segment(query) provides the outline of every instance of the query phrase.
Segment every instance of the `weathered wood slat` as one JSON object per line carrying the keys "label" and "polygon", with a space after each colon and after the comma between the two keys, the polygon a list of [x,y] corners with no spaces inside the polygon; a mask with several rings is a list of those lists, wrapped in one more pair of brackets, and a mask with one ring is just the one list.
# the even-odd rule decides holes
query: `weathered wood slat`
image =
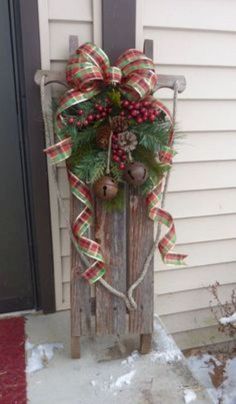
{"label": "weathered wood slat", "polygon": [[[109,213],[103,206],[102,202],[98,200],[96,201],[95,220],[95,237],[97,241],[101,243],[102,248],[107,266],[107,272],[105,276],[106,280],[117,289],[125,293],[127,288],[126,281],[126,215],[125,206],[122,212]],[[124,302],[110,293],[97,283],[96,286],[96,330],[97,334],[124,334],[126,331],[126,308]]]}
{"label": "weathered wood slat", "polygon": [[[129,232],[128,243],[128,282],[129,286],[137,279],[143,268],[144,263],[147,256],[153,243],[154,226],[152,221],[147,217],[147,209],[145,199],[139,195],[137,190],[131,188],[129,193],[128,218],[127,228]],[[138,308],[131,312],[129,318],[129,329],[130,333],[148,334],[152,333],[153,327],[153,262],[152,260],[147,274],[143,281],[136,290],[134,295]]]}
{"label": "weathered wood slat", "polygon": [[152,334],[148,333],[150,334],[141,334],[140,341],[140,353],[142,354],[146,354],[150,352],[152,345]]}
{"label": "weathered wood slat", "polygon": [[72,359],[79,359],[80,357],[80,337],[78,336],[72,336],[71,339],[71,355]]}

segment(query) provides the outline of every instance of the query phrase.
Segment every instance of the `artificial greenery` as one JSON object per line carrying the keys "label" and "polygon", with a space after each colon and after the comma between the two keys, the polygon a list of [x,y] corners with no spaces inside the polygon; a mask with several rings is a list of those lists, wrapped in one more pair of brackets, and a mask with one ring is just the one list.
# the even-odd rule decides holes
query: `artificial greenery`
{"label": "artificial greenery", "polygon": [[[91,186],[106,174],[108,150],[103,150],[97,145],[96,138],[97,130],[99,126],[109,122],[112,116],[120,115],[124,98],[118,90],[114,88],[109,87],[103,89],[103,91],[93,98],[72,107],[63,112],[61,119],[65,124],[60,133],[61,138],[70,136],[72,140],[72,153],[70,157],[67,161],[70,170],[84,182]],[[138,142],[136,149],[132,153],[132,160],[141,162],[147,167],[149,175],[147,180],[139,187],[142,194],[145,195],[152,190],[155,185],[159,182],[168,167],[160,163],[157,158],[158,154],[162,147],[168,145],[171,126],[170,120],[166,120],[164,115],[160,113],[153,123],[148,121],[139,123],[131,116],[126,116],[130,131],[136,135]],[[104,201],[105,208],[109,211],[123,209],[124,201],[123,172],[115,161],[110,160],[110,174],[115,181],[120,184],[118,193],[115,198],[109,201]],[[77,123],[96,110],[98,105],[101,105],[106,111],[109,106],[109,112],[105,116],[95,120],[86,126],[79,127]],[[73,122],[68,124],[71,117]]]}
{"label": "artificial greenery", "polygon": [[150,125],[150,123],[146,122],[139,125],[132,126],[132,132],[136,134],[138,138],[139,144],[140,145],[149,150],[153,153],[155,153],[159,151],[161,147],[168,144],[170,129],[170,122],[169,121],[165,122],[156,122]]}

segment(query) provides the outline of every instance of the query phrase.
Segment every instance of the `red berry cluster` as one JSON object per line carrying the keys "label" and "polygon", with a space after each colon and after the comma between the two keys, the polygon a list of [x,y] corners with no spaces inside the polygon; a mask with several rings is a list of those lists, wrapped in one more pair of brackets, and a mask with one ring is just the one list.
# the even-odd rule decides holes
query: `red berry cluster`
{"label": "red berry cluster", "polygon": [[122,107],[125,109],[120,112],[120,116],[125,116],[129,119],[135,119],[135,121],[139,124],[140,124],[146,121],[153,123],[158,115],[161,112],[154,107],[152,102],[148,101],[142,101],[138,102],[126,100],[122,100]]}
{"label": "red berry cluster", "polygon": [[127,158],[126,153],[119,145],[118,142],[118,135],[114,133],[113,132],[112,139],[112,155],[113,161],[119,164],[119,168],[120,170],[124,170],[125,168],[125,163]]}
{"label": "red berry cluster", "polygon": [[78,119],[74,117],[69,117],[67,122],[71,125],[75,124],[78,128],[79,129],[81,129],[96,121],[99,121],[100,119],[104,119],[111,113],[112,109],[112,108],[108,102],[107,106],[103,106],[100,104],[95,104],[95,109],[94,113],[90,113],[85,118],[83,109],[78,109],[77,112],[79,119]]}

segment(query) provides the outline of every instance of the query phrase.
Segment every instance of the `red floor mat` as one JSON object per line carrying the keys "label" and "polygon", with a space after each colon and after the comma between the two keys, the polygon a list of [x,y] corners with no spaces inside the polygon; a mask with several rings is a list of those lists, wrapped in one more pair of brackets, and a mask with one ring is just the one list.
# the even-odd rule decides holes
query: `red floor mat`
{"label": "red floor mat", "polygon": [[23,404],[27,403],[26,392],[25,357],[25,339],[24,318],[20,317],[12,318],[0,320],[0,404]]}

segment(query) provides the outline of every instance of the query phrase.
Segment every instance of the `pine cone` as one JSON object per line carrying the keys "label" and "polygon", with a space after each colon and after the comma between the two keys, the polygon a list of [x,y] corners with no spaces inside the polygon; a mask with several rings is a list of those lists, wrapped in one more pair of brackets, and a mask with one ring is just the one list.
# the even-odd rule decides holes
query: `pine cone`
{"label": "pine cone", "polygon": [[126,118],[121,116],[116,116],[112,118],[111,123],[112,129],[114,133],[120,133],[126,131],[128,128],[128,122]]}
{"label": "pine cone", "polygon": [[100,126],[97,131],[96,136],[96,145],[102,149],[107,149],[109,144],[109,140],[111,132],[111,127],[107,122],[107,124]]}
{"label": "pine cone", "polygon": [[126,132],[119,133],[118,138],[118,142],[120,146],[123,150],[127,152],[135,150],[136,147],[138,143],[137,138],[135,134],[129,131],[124,131]]}

